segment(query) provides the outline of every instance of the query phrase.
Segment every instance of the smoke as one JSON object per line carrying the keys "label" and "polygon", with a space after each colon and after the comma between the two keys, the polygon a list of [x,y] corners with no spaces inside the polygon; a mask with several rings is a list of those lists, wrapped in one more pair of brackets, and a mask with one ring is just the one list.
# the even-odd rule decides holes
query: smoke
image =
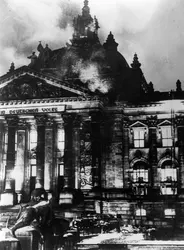
{"label": "smoke", "polygon": [[[9,68],[10,63],[14,60],[16,68],[29,63],[27,56],[31,54],[32,51],[36,49],[39,40],[41,40],[43,44],[48,43],[50,48],[53,49],[61,47],[72,37],[72,22],[74,17],[81,13],[81,10],[83,6],[83,0],[31,0],[0,0],[0,46],[1,52],[0,71],[0,75],[6,73]],[[137,0],[90,0],[89,4],[92,16],[96,15],[99,21],[101,28],[99,34],[102,43],[104,42],[111,29],[116,36],[117,41],[121,43],[123,29],[131,29],[136,30],[143,26],[148,18],[150,11],[144,11],[144,20],[136,14],[137,9],[143,13],[143,6],[146,0],[138,0],[139,4],[135,4]],[[124,46],[127,37],[124,37],[122,43],[124,50],[119,47],[122,52],[127,51],[128,44],[124,49]],[[149,7],[155,0],[149,0]],[[130,9],[133,8],[133,13]]]}
{"label": "smoke", "polygon": [[157,11],[150,21],[147,25],[145,29],[139,37],[142,47],[140,50],[145,65],[144,69],[145,73],[153,83],[156,89],[163,90],[168,90],[175,89],[177,78],[184,82],[183,66],[184,40],[184,1],[180,0],[171,1],[167,0],[162,0],[159,5]]}
{"label": "smoke", "polygon": [[71,1],[67,1],[65,2],[63,1],[59,3],[59,5],[62,11],[62,15],[59,17],[58,22],[59,20],[58,26],[62,29],[66,29],[68,25],[72,26],[73,25],[73,21],[74,17],[76,17],[79,13],[80,15],[81,9],[79,4],[74,2],[72,4]]}
{"label": "smoke", "polygon": [[149,5],[147,0],[133,0],[127,1],[123,0],[119,1],[107,1],[108,3],[99,8],[98,3],[94,0],[95,2],[91,2],[92,10],[97,16],[101,27],[100,32],[101,41],[105,40],[110,29],[114,35],[115,39],[119,44],[118,48],[129,64],[132,62],[134,52],[136,52],[142,65],[141,67],[148,82],[152,81],[156,90],[167,91],[174,89],[177,79],[181,79],[183,90],[184,88],[183,59],[184,43],[184,0],[178,0],[173,1],[167,0],[157,0],[149,1]]}
{"label": "smoke", "polygon": [[53,49],[64,46],[66,42],[70,39],[73,31],[71,24],[71,20],[73,19],[73,15],[76,15],[77,11],[76,3],[72,1],[67,5],[63,0],[31,0],[33,1],[26,0],[2,0],[0,4],[0,43],[1,56],[0,69],[0,75],[7,72],[12,61],[14,61],[16,68],[25,64],[28,65],[29,61],[26,57],[32,53],[30,52],[35,51],[39,41],[45,43],[49,43],[49,47]]}
{"label": "smoke", "polygon": [[85,62],[83,62],[81,58],[73,67],[72,70],[79,75],[79,78],[82,82],[87,84],[89,89],[93,92],[94,92],[97,90],[101,92],[102,93],[107,93],[112,86],[112,83],[110,79],[105,79],[100,73],[99,64],[90,62],[91,61]]}
{"label": "smoke", "polygon": [[[182,56],[184,49],[184,31],[184,0],[178,0],[173,1],[167,0],[149,0],[149,5],[147,0],[89,0],[89,4],[92,16],[96,15],[100,25],[99,36],[101,43],[104,43],[111,30],[116,40],[119,44],[118,49],[130,65],[134,54],[136,52],[142,65],[142,69],[148,82],[152,81],[156,89],[165,90],[169,90],[175,87],[175,83],[178,78],[183,82],[184,81],[183,70],[183,60]],[[51,49],[62,48],[72,37],[72,23],[74,16],[81,14],[81,10],[83,6],[83,0],[10,0],[0,0],[0,47],[1,51],[0,68],[0,75],[7,72],[12,61],[14,60],[16,68],[20,66],[29,64],[27,57],[37,46],[40,39],[43,44],[48,43]],[[95,71],[96,64],[84,66],[85,71],[91,70],[97,76],[96,79],[99,79],[98,74],[99,69]]]}

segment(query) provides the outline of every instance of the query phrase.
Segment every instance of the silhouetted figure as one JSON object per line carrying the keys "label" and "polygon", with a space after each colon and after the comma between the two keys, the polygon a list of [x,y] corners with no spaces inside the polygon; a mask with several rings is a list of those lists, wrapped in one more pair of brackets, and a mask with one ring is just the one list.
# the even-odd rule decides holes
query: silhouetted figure
{"label": "silhouetted figure", "polygon": [[32,68],[34,68],[36,65],[37,59],[37,55],[36,57],[35,52],[32,52],[32,55],[31,55],[26,58],[31,59],[31,62],[28,66]]}

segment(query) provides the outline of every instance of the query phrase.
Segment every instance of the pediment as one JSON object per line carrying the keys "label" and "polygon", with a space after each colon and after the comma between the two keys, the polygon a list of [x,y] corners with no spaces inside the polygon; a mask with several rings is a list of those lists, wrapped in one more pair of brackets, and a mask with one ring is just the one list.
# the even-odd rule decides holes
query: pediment
{"label": "pediment", "polygon": [[147,125],[139,121],[137,121],[131,125],[129,126],[133,128],[139,128],[137,127],[142,128],[147,128]]}
{"label": "pediment", "polygon": [[159,124],[158,123],[159,128],[161,126],[171,126],[171,122],[169,120],[165,120]]}
{"label": "pediment", "polygon": [[47,75],[40,73],[34,71],[26,67],[22,67],[21,69],[15,70],[13,74],[9,75],[8,74],[0,78],[0,100],[4,101],[9,100],[16,100],[35,99],[52,98],[65,97],[69,97],[86,96],[88,91],[85,89],[75,85]]}

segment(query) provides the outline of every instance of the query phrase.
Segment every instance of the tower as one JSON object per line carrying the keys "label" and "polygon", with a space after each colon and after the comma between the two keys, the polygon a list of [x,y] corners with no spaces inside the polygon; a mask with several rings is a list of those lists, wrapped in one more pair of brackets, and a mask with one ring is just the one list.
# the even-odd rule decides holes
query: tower
{"label": "tower", "polygon": [[90,13],[90,9],[88,5],[88,0],[84,0],[84,5],[82,9],[82,15],[78,15],[73,21],[74,32],[73,34],[73,38],[71,41],[73,46],[74,45],[85,45],[82,43],[90,43],[94,44],[95,43],[99,43],[98,37],[98,33],[99,25],[96,15],[93,19]]}

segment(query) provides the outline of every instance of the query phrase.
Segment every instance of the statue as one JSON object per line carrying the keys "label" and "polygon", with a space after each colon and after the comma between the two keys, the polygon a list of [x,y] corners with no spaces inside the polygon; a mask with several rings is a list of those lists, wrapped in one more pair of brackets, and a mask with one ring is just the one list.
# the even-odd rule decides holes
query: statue
{"label": "statue", "polygon": [[32,52],[32,55],[31,55],[26,58],[31,59],[31,64],[30,62],[29,67],[34,68],[37,62],[37,55],[36,57],[35,52]]}
{"label": "statue", "polygon": [[47,236],[58,235],[63,236],[63,235],[69,228],[69,221],[63,218],[64,219],[56,219],[54,213],[53,209],[54,199],[52,198],[48,201],[43,195],[37,196],[39,195],[35,196],[32,196],[31,201],[28,203],[24,205],[20,205],[20,210],[15,225],[10,228],[11,231],[14,237],[16,237],[16,230],[27,226],[32,226],[34,230],[35,230],[39,233],[40,237],[40,242],[43,244],[45,240],[46,239],[51,237],[45,237]]}
{"label": "statue", "polygon": [[33,226],[33,227],[40,235],[42,243],[44,240],[45,231],[49,229],[50,228],[51,230],[51,225],[54,219],[54,214],[52,210],[52,199],[50,200],[44,200],[40,199],[40,201],[36,202],[32,201],[24,206],[21,206],[21,208],[18,215],[17,220],[14,226],[10,228],[14,237],[16,237],[15,233],[17,229],[27,226]]}
{"label": "statue", "polygon": [[38,58],[41,68],[48,68],[49,66],[49,62],[51,58],[52,54],[52,50],[49,47],[47,43],[44,49],[41,43],[41,41],[40,41],[38,46],[37,49],[39,51],[39,55]]}

